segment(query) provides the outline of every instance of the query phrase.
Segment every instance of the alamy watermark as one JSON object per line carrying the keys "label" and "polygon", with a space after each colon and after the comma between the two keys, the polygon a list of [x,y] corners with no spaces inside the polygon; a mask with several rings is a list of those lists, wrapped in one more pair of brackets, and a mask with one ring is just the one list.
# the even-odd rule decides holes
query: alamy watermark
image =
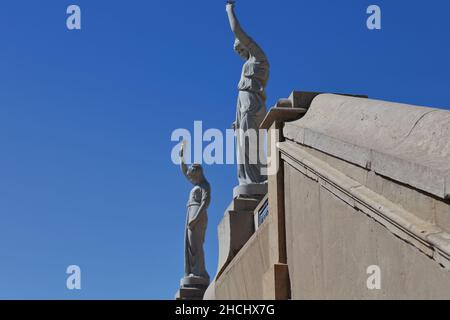
{"label": "alamy watermark", "polygon": [[367,14],[369,14],[370,15],[367,20],[366,24],[368,29],[371,30],[381,30],[381,8],[377,5],[370,5],[367,9]]}
{"label": "alamy watermark", "polygon": [[67,7],[66,13],[70,15],[67,18],[66,23],[67,29],[72,30],[81,30],[81,8],[77,5],[71,5]]}
{"label": "alamy watermark", "polygon": [[[189,129],[180,128],[173,131],[171,135],[171,141],[178,143],[172,148],[171,155],[172,164],[180,165],[180,158],[179,153],[182,146],[184,147],[184,152],[187,165],[188,164],[226,165],[257,164],[261,165],[261,174],[266,175],[275,175],[278,171],[278,163],[275,158],[277,154],[276,149],[276,144],[277,130],[258,130],[250,129],[246,130],[238,129],[228,129],[224,131],[217,129],[210,129],[204,130],[202,121],[194,121],[193,135]],[[236,151],[236,137],[240,137],[241,145],[238,152]]]}
{"label": "alamy watermark", "polygon": [[367,268],[367,273],[369,276],[366,283],[368,289],[371,290],[381,290],[381,279],[382,281],[381,274],[381,268],[376,265],[372,265]]}
{"label": "alamy watermark", "polygon": [[66,286],[68,290],[81,290],[81,268],[76,265],[72,265],[67,267],[66,272],[69,275],[66,281]]}
{"label": "alamy watermark", "polygon": [[[72,4],[68,6],[66,12],[69,16],[67,18],[66,23],[67,29],[72,30],[81,30],[81,10],[80,6]],[[369,16],[366,21],[366,25],[369,30],[381,30],[382,26],[381,25],[381,10],[380,6],[376,5],[371,5],[367,8],[366,12]]]}

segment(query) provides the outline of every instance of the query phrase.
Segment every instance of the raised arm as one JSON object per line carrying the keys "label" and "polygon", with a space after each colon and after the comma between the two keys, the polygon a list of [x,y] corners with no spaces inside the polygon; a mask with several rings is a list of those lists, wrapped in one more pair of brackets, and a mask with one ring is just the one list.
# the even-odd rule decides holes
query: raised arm
{"label": "raised arm", "polygon": [[234,11],[234,7],[235,7],[234,1],[229,0],[226,5],[226,9],[231,29],[235,36],[244,46],[248,46],[252,41],[252,40],[245,32],[242,28],[238,20]]}
{"label": "raised arm", "polygon": [[188,174],[188,167],[185,162],[184,147],[184,143],[183,143],[180,150],[180,164],[181,170],[185,177],[189,180]]}
{"label": "raised arm", "polygon": [[233,0],[228,0],[226,5],[226,9],[231,29],[235,36],[239,41],[250,53],[253,56],[260,61],[267,61],[267,58],[264,52],[254,40],[246,34],[246,32],[242,28],[236,16],[234,9],[235,5]]}

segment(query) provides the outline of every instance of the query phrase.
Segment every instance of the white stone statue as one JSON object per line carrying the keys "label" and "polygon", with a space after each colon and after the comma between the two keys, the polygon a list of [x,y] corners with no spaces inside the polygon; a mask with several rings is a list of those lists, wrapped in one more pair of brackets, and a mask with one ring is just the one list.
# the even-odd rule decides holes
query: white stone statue
{"label": "white stone statue", "polygon": [[209,206],[211,198],[211,190],[210,185],[206,179],[201,165],[195,164],[189,167],[185,164],[184,149],[184,143],[180,151],[181,168],[182,172],[186,177],[194,186],[190,193],[189,200],[187,204],[187,211],[185,233],[185,276],[181,284],[183,286],[208,286],[210,278],[207,272],[205,265],[204,249],[203,248],[208,220],[207,210]]}
{"label": "white stone statue", "polygon": [[231,28],[235,36],[234,50],[245,61],[238,87],[239,92],[237,105],[236,120],[233,126],[236,131],[236,136],[238,171],[238,177],[240,186],[259,184],[263,184],[267,181],[267,177],[261,170],[266,162],[262,150],[260,150],[260,142],[259,127],[266,114],[266,98],[265,89],[269,76],[269,63],[265,54],[255,41],[247,35],[241,27],[236,17],[234,10],[235,5],[233,1],[227,1],[226,8]]}

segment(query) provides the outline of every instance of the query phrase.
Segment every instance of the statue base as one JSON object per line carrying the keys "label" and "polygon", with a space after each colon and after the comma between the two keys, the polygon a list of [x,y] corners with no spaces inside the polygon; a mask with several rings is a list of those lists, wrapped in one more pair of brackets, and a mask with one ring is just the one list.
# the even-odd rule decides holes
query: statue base
{"label": "statue base", "polygon": [[209,285],[210,281],[211,280],[199,277],[192,276],[181,279],[180,284],[180,288],[175,297],[176,300],[202,300],[205,292]]}
{"label": "statue base", "polygon": [[233,191],[233,197],[234,199],[239,198],[261,198],[265,196],[267,194],[268,190],[268,186],[267,182],[259,184],[254,184],[240,185],[234,188]]}

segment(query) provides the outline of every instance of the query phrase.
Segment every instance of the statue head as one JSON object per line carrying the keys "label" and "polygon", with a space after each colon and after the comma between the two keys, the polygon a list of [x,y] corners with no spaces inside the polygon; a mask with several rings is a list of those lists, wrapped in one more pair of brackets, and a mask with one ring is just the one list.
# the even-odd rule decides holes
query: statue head
{"label": "statue head", "polygon": [[188,179],[194,184],[198,184],[205,180],[205,179],[202,166],[198,164],[194,164],[188,169],[187,173]]}
{"label": "statue head", "polygon": [[248,60],[250,56],[248,49],[237,39],[235,39],[234,47],[234,51],[244,60]]}

